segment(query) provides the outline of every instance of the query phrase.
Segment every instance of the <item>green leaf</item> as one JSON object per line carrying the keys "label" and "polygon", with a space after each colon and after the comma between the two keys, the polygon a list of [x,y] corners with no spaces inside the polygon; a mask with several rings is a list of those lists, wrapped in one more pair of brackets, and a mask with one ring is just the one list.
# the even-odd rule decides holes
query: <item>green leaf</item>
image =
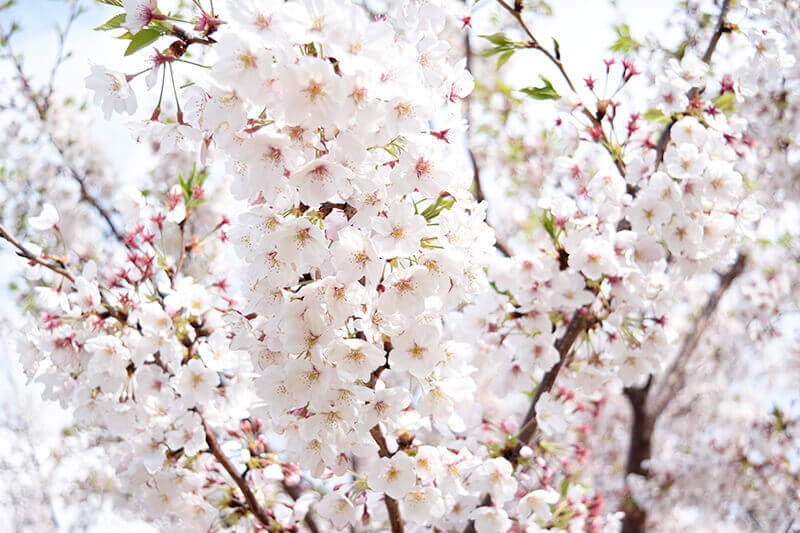
{"label": "green leaf", "polygon": [[649,121],[660,121],[665,118],[664,114],[660,109],[654,108],[649,110],[642,115],[643,118]]}
{"label": "green leaf", "polygon": [[120,0],[96,0],[100,3],[111,5],[119,7],[122,7],[122,1]]}
{"label": "green leaf", "polygon": [[488,49],[481,52],[480,55],[484,57],[489,57],[496,54],[510,50],[505,46],[497,46]]}
{"label": "green leaf", "polygon": [[776,405],[774,405],[772,413],[776,420],[776,425],[777,429],[781,432],[785,431],[786,427],[786,423],[785,422],[783,413],[781,409]]}
{"label": "green leaf", "polygon": [[497,66],[498,71],[502,66],[508,62],[512,56],[514,52],[514,50],[509,50],[504,52],[498,57]]}
{"label": "green leaf", "polygon": [[127,56],[134,53],[157,40],[162,34],[158,29],[146,28],[141,30],[131,38],[131,42],[126,50],[124,55]]}
{"label": "green leaf", "polygon": [[734,105],[736,96],[733,92],[727,92],[723,94],[712,100],[714,106],[718,109],[724,112],[730,112],[736,110]]}
{"label": "green leaf", "polygon": [[160,20],[154,20],[146,27],[159,31],[162,35],[172,31],[173,27],[171,23]]}
{"label": "green leaf", "polygon": [[545,100],[549,99],[556,100],[560,99],[561,97],[553,87],[550,81],[542,76],[540,76],[545,85],[541,87],[527,87],[520,90],[532,98],[539,100]]}
{"label": "green leaf", "polygon": [[126,15],[123,13],[116,15],[107,21],[103,24],[94,28],[94,30],[106,31],[109,30],[120,28],[121,24],[125,21]]}
{"label": "green leaf", "polygon": [[496,33],[491,35],[482,35],[480,36],[490,41],[495,46],[481,52],[480,56],[489,57],[500,53],[497,64],[499,70],[511,57],[516,49],[526,48],[530,46],[526,43],[513,41],[502,33]]}
{"label": "green leaf", "polygon": [[436,201],[432,204],[427,207],[421,214],[424,218],[428,221],[436,217],[445,209],[450,209],[454,203],[454,199],[451,197],[437,197]]}
{"label": "green leaf", "polygon": [[503,33],[500,32],[489,35],[481,35],[480,37],[484,38],[488,40],[492,43],[498,46],[506,46],[511,45],[515,42],[511,40]]}
{"label": "green leaf", "polygon": [[613,51],[627,53],[638,49],[643,45],[631,37],[629,25],[625,24],[614,25],[614,30],[617,35],[617,40],[609,47]]}

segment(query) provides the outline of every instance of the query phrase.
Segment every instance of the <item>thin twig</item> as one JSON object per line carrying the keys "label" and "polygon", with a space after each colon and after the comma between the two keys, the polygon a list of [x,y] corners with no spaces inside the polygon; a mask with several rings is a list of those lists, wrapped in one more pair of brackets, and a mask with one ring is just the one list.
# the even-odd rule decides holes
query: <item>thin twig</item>
{"label": "thin twig", "polygon": [[[528,48],[537,50],[546,56],[549,61],[554,64],[567,84],[570,90],[577,96],[579,96],[575,87],[571,79],[567,73],[560,58],[555,56],[548,50],[541,45],[534,35],[532,31],[522,17],[522,4],[517,4],[513,7],[503,0],[498,0],[499,4],[517,20],[531,41],[527,42]],[[622,177],[626,178],[627,174],[627,170],[621,154],[616,151],[611,141],[602,126],[602,114],[596,116],[581,103],[583,113],[590,121],[592,125],[598,132],[602,133],[602,138],[598,141],[609,154]]]}
{"label": "thin twig", "polygon": [[498,0],[499,4],[511,14],[519,23],[529,38],[530,39],[529,48],[536,49],[545,55],[557,68],[573,93],[577,92],[570,78],[566,72],[560,59],[552,55],[546,48],[542,47],[522,17],[522,4],[517,4],[514,8],[503,0]]}
{"label": "thin twig", "polygon": [[71,4],[68,18],[64,30],[59,32],[58,39],[58,46],[55,60],[51,70],[47,87],[47,92],[43,98],[43,104],[47,108],[55,88],[55,78],[60,67],[66,58],[65,53],[65,46],[67,37],[74,22],[80,15],[83,11],[77,1]]}
{"label": "thin twig", "polygon": [[[467,121],[466,138],[466,144],[471,164],[473,168],[473,179],[475,190],[475,200],[480,203],[486,199],[481,178],[479,165],[473,149],[471,145],[472,138],[471,133],[472,120],[471,107],[471,94],[464,99],[464,117]],[[465,31],[465,44],[466,70],[472,74],[472,69],[473,53],[470,38],[470,31]],[[495,228],[495,248],[506,257],[510,257],[513,255],[508,245],[499,237]],[[487,219],[487,224],[491,225]]]}
{"label": "thin twig", "polygon": [[[56,61],[51,72],[46,94],[42,95],[34,92],[24,69],[21,58],[15,54],[10,43],[11,34],[0,25],[0,36],[2,40],[22,86],[22,93],[35,109],[41,122],[46,122],[49,109],[49,102],[54,90],[54,80],[58,70],[64,58],[64,46],[67,34],[74,21],[79,15],[82,10],[74,4],[64,31],[59,35],[59,46]],[[81,199],[90,204],[104,220],[109,230],[118,241],[123,241],[124,237],[114,223],[110,212],[103,207],[98,200],[89,193],[88,187],[85,176],[69,163],[64,150],[49,131],[46,138],[57,151],[60,156],[69,176],[78,184],[81,194]]]}
{"label": "thin twig", "polygon": [[179,223],[180,237],[180,254],[175,269],[171,272],[170,279],[171,286],[173,289],[178,275],[181,271],[186,258],[187,253],[185,241],[186,236],[185,225],[188,216],[187,212],[187,217]]}
{"label": "thin twig", "polygon": [[113,220],[110,212],[100,204],[99,200],[90,194],[85,177],[67,161],[65,152],[61,146],[48,134],[49,139],[51,143],[56,149],[61,157],[65,168],[67,169],[70,176],[79,186],[81,194],[81,199],[87,202],[101,217],[105,222],[109,230],[118,241],[124,241],[124,237],[121,231],[117,227]]}
{"label": "thin twig", "polygon": [[0,238],[4,239],[14,246],[18,250],[17,254],[58,274],[59,274],[74,283],[75,280],[74,276],[68,271],[60,265],[46,261],[37,256],[24,246],[1,224],[0,225]]}

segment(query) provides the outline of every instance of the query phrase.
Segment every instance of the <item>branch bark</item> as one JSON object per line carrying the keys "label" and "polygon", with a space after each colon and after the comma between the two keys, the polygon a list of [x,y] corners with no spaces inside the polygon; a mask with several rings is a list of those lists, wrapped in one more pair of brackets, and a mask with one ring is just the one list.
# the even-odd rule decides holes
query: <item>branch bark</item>
{"label": "branch bark", "polygon": [[[464,114],[467,122],[466,137],[466,144],[468,153],[473,170],[473,179],[475,190],[475,195],[476,201],[480,203],[486,199],[480,174],[480,168],[471,145],[471,137],[470,128],[472,124],[471,111],[471,95],[464,98]],[[473,54],[470,39],[470,34],[468,30],[465,33],[465,44],[466,70],[472,74],[472,68]],[[497,232],[495,229],[495,247],[500,253],[506,257],[510,257],[513,255],[507,244],[497,236]]]}
{"label": "branch bark", "polygon": [[[282,481],[282,486],[285,491],[293,500],[297,501],[301,495],[300,491],[296,485],[289,485],[284,481]],[[312,533],[319,533],[320,530],[311,514],[311,510],[309,510],[304,519],[306,525]]]}
{"label": "branch bark", "polygon": [[[404,527],[397,500],[384,493],[384,500],[389,518],[392,533],[404,533]],[[385,438],[379,424],[375,424],[370,430],[370,434],[379,448],[379,456],[390,458],[392,454],[389,449]],[[367,384],[367,388],[374,389],[380,376],[384,370],[389,369],[388,355],[391,350],[391,343],[384,343],[384,349],[386,356],[386,362],[372,372],[370,379]]]}
{"label": "branch bark", "polygon": [[594,323],[596,319],[587,312],[576,310],[562,337],[556,341],[555,346],[559,354],[559,360],[545,375],[536,390],[517,437],[518,442],[512,456],[515,463],[518,459],[520,450],[523,446],[528,444],[535,434],[538,428],[538,423],[536,419],[536,407],[541,396],[553,389],[557,376],[565,362],[568,355],[573,345],[579,336],[590,328]]}
{"label": "branch bark", "polygon": [[[626,483],[628,475],[633,474],[649,477],[650,471],[642,464],[651,458],[653,433],[656,422],[671,401],[684,386],[686,365],[694,353],[704,333],[710,324],[721,299],[733,282],[745,269],[747,258],[744,254],[739,254],[736,260],[729,270],[721,276],[719,287],[709,297],[703,309],[683,343],[677,356],[666,372],[661,385],[649,396],[653,380],[651,375],[644,387],[628,387],[623,390],[630,403],[632,412],[632,423],[629,448],[625,473]],[[645,531],[647,516],[647,511],[629,497],[626,505],[622,528],[622,533],[640,533]]]}
{"label": "branch bark", "polygon": [[206,442],[212,454],[230,476],[243,494],[248,510],[263,524],[268,528],[272,528],[276,521],[267,514],[265,510],[258,502],[247,482],[238,471],[221,449],[213,433],[202,416],[201,419],[206,437]]}
{"label": "branch bark", "polygon": [[[647,410],[647,397],[652,381],[652,375],[643,387],[626,387],[623,392],[628,399],[631,406],[632,416],[632,423],[628,453],[625,472],[626,484],[628,475],[635,474],[647,477],[650,471],[642,464],[651,458],[651,452],[652,434],[654,429],[655,417],[649,416]],[[645,509],[639,507],[633,498],[628,495],[625,504],[625,515],[622,526],[622,533],[636,533],[643,532],[645,527],[647,514]]]}
{"label": "branch bark", "polygon": [[[559,360],[545,375],[536,390],[533,398],[523,421],[520,431],[516,437],[517,443],[507,459],[514,465],[517,464],[523,446],[527,445],[537,432],[538,425],[536,418],[536,407],[539,400],[544,393],[552,390],[559,372],[563,366],[572,347],[579,336],[590,328],[598,320],[589,313],[579,309],[574,312],[565,332],[554,344],[559,354]],[[490,494],[485,494],[481,502],[480,507],[491,505],[492,501]],[[476,533],[474,521],[470,520],[463,533]]]}
{"label": "branch bark", "polygon": [[[404,529],[402,518],[400,514],[398,501],[387,494],[384,494],[385,505],[389,516],[391,529],[392,533],[403,533]],[[370,433],[379,447],[379,453],[380,457],[391,457],[386,440],[379,426],[376,425],[371,428]]]}

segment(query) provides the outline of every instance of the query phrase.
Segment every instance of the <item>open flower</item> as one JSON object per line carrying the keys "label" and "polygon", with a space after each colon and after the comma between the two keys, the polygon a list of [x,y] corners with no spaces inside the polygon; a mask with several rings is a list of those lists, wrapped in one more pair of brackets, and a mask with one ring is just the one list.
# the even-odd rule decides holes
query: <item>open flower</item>
{"label": "open flower", "polygon": [[110,118],[113,112],[125,112],[132,115],[136,110],[137,106],[136,96],[129,84],[124,74],[107,69],[101,66],[92,66],[91,73],[86,79],[86,87],[95,92],[94,102],[103,109],[106,119]]}

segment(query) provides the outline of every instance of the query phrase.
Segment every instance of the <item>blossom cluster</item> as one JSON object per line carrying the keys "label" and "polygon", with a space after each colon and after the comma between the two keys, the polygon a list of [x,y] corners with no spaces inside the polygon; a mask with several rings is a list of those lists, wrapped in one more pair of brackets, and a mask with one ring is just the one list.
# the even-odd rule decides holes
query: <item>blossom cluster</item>
{"label": "blossom cluster", "polygon": [[[25,179],[8,182],[9,206],[0,214],[26,228],[25,243],[1,232],[25,259],[32,317],[19,348],[26,373],[45,385],[45,396],[74,410],[76,422],[119,439],[106,447],[127,503],[165,530],[421,530],[493,532],[548,529],[614,531],[644,508],[667,516],[669,482],[703,491],[700,472],[746,463],[777,477],[784,494],[792,494],[789,419],[771,425],[757,409],[749,416],[758,437],[746,442],[728,431],[741,420],[729,412],[709,439],[682,425],[655,451],[648,444],[657,421],[683,387],[705,394],[736,374],[739,360],[703,364],[703,355],[764,347],[783,299],[792,292],[791,235],[782,250],[754,258],[773,190],[787,195],[795,168],[783,141],[796,125],[798,99],[783,80],[796,80],[795,49],[779,30],[793,8],[725,3],[705,51],[689,44],[676,55],[659,52],[651,70],[626,35],[629,57],[605,60],[603,85],[589,75],[579,86],[555,42],[552,55],[534,36],[525,19],[539,7],[499,1],[496,12],[452,0],[394,0],[382,3],[330,0],[234,0],[189,6],[154,0],[121,0],[121,10],[99,30],[123,30],[131,54],[152,42],[171,42],[149,54],[148,67],[134,75],[93,65],[86,81],[104,115],[137,113],[151,98],[137,87],[141,73],[148,91],[161,87],[151,115],[131,127],[135,139],[151,149],[156,163],[147,178],[117,188],[111,166],[72,123],[77,109],[47,115],[35,95],[26,113],[44,123],[41,143],[55,150],[56,162],[34,173],[36,211],[24,200]],[[475,51],[501,58],[497,67],[526,53],[545,53],[561,78],[516,91]],[[626,398],[633,408],[632,437],[647,435],[647,455],[616,470],[629,439]],[[554,101],[555,117],[542,137],[530,133],[546,100]],[[644,77],[653,82],[644,108],[623,100]],[[709,468],[696,470],[673,449],[680,441],[704,448],[692,457]],[[721,36],[733,51],[722,66],[710,60]],[[765,106],[781,126],[774,131],[755,126]],[[729,320],[703,338],[718,306]],[[744,280],[735,301],[721,298],[738,276]],[[34,169],[36,154],[17,158],[16,170]],[[54,175],[67,177],[62,189],[46,190]],[[479,41],[472,24],[494,31]],[[769,173],[781,175],[780,185],[762,182]]]}

